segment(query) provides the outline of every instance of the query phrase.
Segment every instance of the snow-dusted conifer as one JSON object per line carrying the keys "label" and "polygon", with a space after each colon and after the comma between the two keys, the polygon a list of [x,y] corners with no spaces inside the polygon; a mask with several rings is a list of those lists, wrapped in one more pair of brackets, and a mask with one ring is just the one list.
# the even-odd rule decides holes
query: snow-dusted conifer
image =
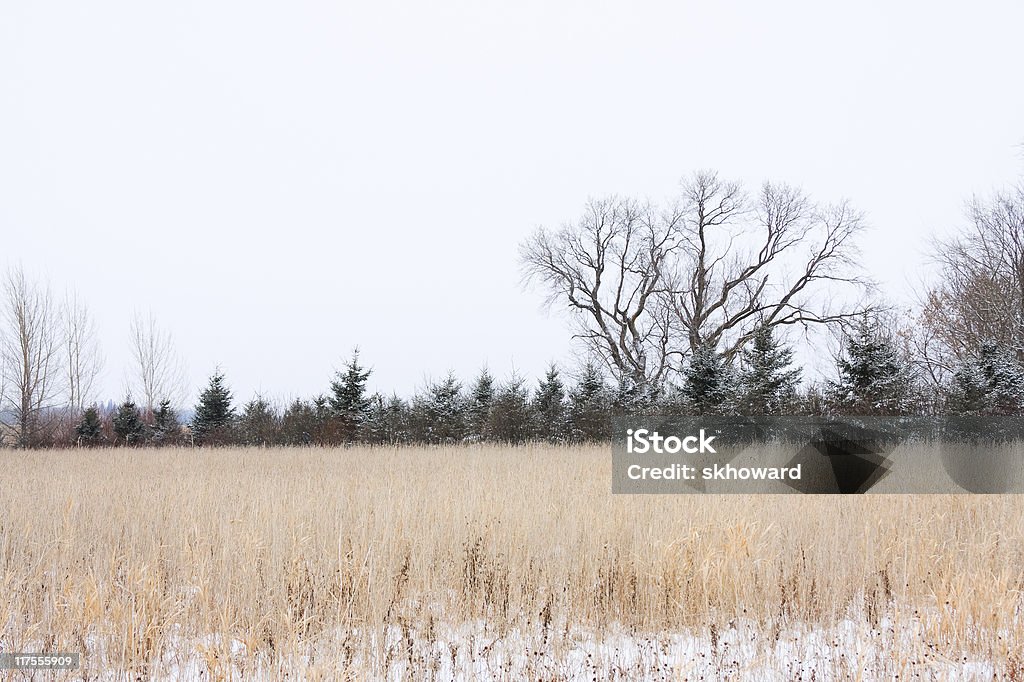
{"label": "snow-dusted conifer", "polygon": [[366,424],[367,439],[375,443],[393,445],[408,442],[410,438],[409,407],[407,403],[397,395],[392,395],[389,399],[379,393],[374,393],[370,399],[370,406],[367,417]]}
{"label": "snow-dusted conifer", "polygon": [[874,316],[865,315],[845,340],[844,351],[837,361],[838,379],[829,383],[827,390],[828,400],[832,410],[841,414],[860,415],[896,415],[905,414],[913,410],[915,403],[914,377],[909,360],[902,355],[895,341]]}
{"label": "snow-dusted conifer", "polygon": [[496,391],[495,384],[493,377],[485,366],[481,371],[471,386],[466,405],[466,414],[467,436],[470,440],[477,441],[484,440],[487,436],[487,428]]}
{"label": "snow-dusted conifer", "polygon": [[977,354],[961,363],[954,374],[947,401],[948,410],[963,415],[1018,415],[1024,412],[1024,367],[1011,349],[992,341],[983,343]]}
{"label": "snow-dusted conifer", "polygon": [[465,406],[460,383],[452,371],[443,380],[429,384],[424,394],[417,396],[413,409],[417,435],[422,440],[432,443],[448,443],[461,441],[465,435]]}
{"label": "snow-dusted conifer", "polygon": [[577,441],[602,440],[610,436],[610,416],[611,398],[603,375],[598,365],[592,361],[588,361],[582,368],[577,382],[569,394],[569,430],[571,439]]}
{"label": "snow-dusted conifer", "polygon": [[738,388],[736,374],[732,367],[714,347],[707,345],[696,347],[683,373],[683,382],[680,388],[680,393],[686,406],[692,413],[700,415],[709,415],[728,414],[733,410]]}
{"label": "snow-dusted conifer", "polygon": [[556,364],[551,364],[545,376],[540,382],[533,400],[533,407],[535,434],[537,438],[547,440],[551,442],[560,442],[566,439],[567,433],[567,420],[565,400],[565,390]]}
{"label": "snow-dusted conifer", "polygon": [[612,406],[615,412],[621,415],[634,415],[644,413],[657,403],[661,392],[655,389],[647,383],[638,381],[631,375],[622,375],[617,382],[612,400]]}
{"label": "snow-dusted conifer", "polygon": [[742,353],[742,367],[739,379],[740,398],[738,410],[745,415],[778,415],[790,413],[797,403],[796,388],[800,381],[801,369],[792,367],[793,351],[775,338],[770,327],[761,326],[755,332],[750,344]]}
{"label": "snow-dusted conifer", "polygon": [[372,370],[362,367],[359,362],[359,352],[358,348],[353,351],[351,359],[346,365],[344,371],[337,372],[335,379],[331,384],[331,393],[329,400],[332,415],[337,421],[340,438],[345,442],[351,442],[358,439],[360,430],[366,418],[370,403],[366,390],[367,382]]}
{"label": "snow-dusted conifer", "polygon": [[527,441],[531,435],[532,413],[529,392],[524,378],[516,374],[501,385],[497,392],[492,407],[487,431],[494,440],[505,443],[519,443]]}

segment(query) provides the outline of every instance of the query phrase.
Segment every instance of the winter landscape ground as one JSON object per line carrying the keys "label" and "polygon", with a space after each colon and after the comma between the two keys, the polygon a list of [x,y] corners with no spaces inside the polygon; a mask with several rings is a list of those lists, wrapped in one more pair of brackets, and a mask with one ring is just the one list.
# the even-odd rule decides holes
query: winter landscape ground
{"label": "winter landscape ground", "polygon": [[683,680],[1024,679],[1021,589],[1024,583],[1024,505],[1014,496],[611,496],[609,448],[540,446],[436,448],[10,450],[0,451],[0,651],[81,651],[84,665],[74,673],[1,673],[0,679],[144,680],[415,679]]}

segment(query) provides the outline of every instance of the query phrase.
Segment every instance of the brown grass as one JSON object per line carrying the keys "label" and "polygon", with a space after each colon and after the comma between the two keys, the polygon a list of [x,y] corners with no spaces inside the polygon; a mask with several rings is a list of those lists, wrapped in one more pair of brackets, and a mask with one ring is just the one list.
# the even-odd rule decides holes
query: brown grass
{"label": "brown grass", "polygon": [[[74,679],[144,679],[163,675],[202,679],[276,678],[287,671],[303,679],[444,675],[503,641],[530,655],[489,671],[496,677],[572,677],[558,662],[586,632],[596,640],[622,632],[655,648],[671,633],[690,633],[713,656],[727,632],[748,628],[765,656],[793,629],[828,632],[853,621],[872,637],[889,637],[874,657],[886,672],[919,671],[944,662],[983,661],[1000,676],[1020,675],[1024,505],[1013,496],[611,496],[609,448],[536,446],[519,448],[295,449],[0,451],[0,651],[82,651],[84,664]],[[622,677],[683,675],[679,658],[659,672],[656,658],[628,662]],[[826,674],[840,676],[849,662],[832,652]],[[466,638],[487,637],[462,647],[455,634],[461,626]]]}

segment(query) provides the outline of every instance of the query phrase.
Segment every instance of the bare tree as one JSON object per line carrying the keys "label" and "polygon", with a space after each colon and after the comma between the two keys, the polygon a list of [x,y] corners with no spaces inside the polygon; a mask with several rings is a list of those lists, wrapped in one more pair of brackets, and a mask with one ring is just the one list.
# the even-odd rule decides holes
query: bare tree
{"label": "bare tree", "polygon": [[631,199],[614,198],[590,201],[579,221],[554,232],[542,228],[520,246],[520,252],[525,281],[539,283],[548,291],[548,305],[566,303],[577,325],[577,335],[621,379],[629,379],[639,384],[660,384],[669,370],[672,355],[669,312],[659,302],[669,293],[671,284],[667,277],[674,254],[683,246],[680,229],[681,213],[673,210],[658,212],[650,206]]}
{"label": "bare tree", "polygon": [[939,267],[939,279],[923,293],[921,304],[920,331],[916,339],[917,350],[934,382],[941,383],[957,365],[979,350],[984,342],[993,342],[1024,353],[1024,183],[1010,190],[998,193],[989,199],[975,198],[968,204],[967,213],[969,224],[964,233],[951,239],[935,240],[932,246],[933,258]]}
{"label": "bare tree", "polygon": [[525,281],[541,284],[548,292],[547,304],[566,304],[577,325],[577,333],[617,375],[657,387],[698,347],[707,345],[717,348],[730,359],[760,326],[845,324],[864,311],[852,304],[853,294],[860,294],[869,283],[857,274],[855,237],[864,227],[862,217],[847,204],[820,207],[794,188],[766,183],[756,201],[751,201],[738,183],[722,182],[715,173],[704,172],[683,183],[680,198],[662,210],[633,200],[617,198],[590,202],[580,220],[554,232],[542,228],[520,246]]}
{"label": "bare tree", "polygon": [[159,328],[152,313],[145,317],[136,311],[130,322],[130,340],[133,365],[130,383],[136,395],[140,397],[148,414],[152,414],[159,402],[166,399],[179,403],[183,398],[185,379],[184,363],[174,348],[173,339],[169,331]]}
{"label": "bare tree", "polygon": [[78,297],[77,293],[71,293],[66,295],[62,305],[61,316],[63,339],[65,386],[69,408],[74,415],[80,413],[91,399],[95,382],[103,366],[103,357],[100,351],[95,324],[86,305]]}
{"label": "bare tree", "polygon": [[43,435],[47,426],[46,411],[54,406],[60,374],[60,335],[57,316],[50,291],[46,286],[29,281],[21,266],[9,269],[3,283],[3,325],[0,351],[3,361],[3,408],[16,432],[19,446],[26,447],[35,445]]}
{"label": "bare tree", "polygon": [[765,182],[756,201],[749,200],[738,183],[722,182],[714,172],[697,173],[683,185],[684,214],[683,235],[686,245],[674,265],[672,294],[666,300],[689,352],[704,344],[718,349],[729,359],[751,338],[757,327],[845,324],[863,314],[865,309],[852,303],[869,284],[858,272],[854,239],[864,228],[862,216],[846,203],[827,206],[816,205],[798,189]]}

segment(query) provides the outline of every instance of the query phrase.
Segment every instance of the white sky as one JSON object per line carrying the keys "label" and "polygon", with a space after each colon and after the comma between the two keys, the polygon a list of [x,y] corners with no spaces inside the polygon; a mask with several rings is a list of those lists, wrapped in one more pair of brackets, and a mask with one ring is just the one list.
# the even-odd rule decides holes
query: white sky
{"label": "white sky", "polygon": [[541,294],[521,289],[515,247],[539,224],[554,226],[577,216],[586,198],[613,192],[664,198],[683,175],[702,167],[757,184],[767,178],[799,184],[819,200],[849,199],[867,213],[874,230],[863,240],[864,262],[896,300],[920,274],[927,236],[959,225],[965,197],[1013,182],[1022,175],[1024,130],[1024,2],[983,2],[502,2],[146,2],[7,0],[0,4],[0,267],[18,261],[59,290],[74,286],[93,308],[107,359],[102,397],[118,398],[124,387],[129,317],[134,309],[151,310],[162,326],[172,328],[196,389],[219,363],[240,400],[258,390],[279,398],[320,393],[356,343],[375,372],[371,387],[405,394],[451,368],[468,380],[485,361],[499,377],[515,368],[533,377],[572,348],[565,319],[540,311]]}

